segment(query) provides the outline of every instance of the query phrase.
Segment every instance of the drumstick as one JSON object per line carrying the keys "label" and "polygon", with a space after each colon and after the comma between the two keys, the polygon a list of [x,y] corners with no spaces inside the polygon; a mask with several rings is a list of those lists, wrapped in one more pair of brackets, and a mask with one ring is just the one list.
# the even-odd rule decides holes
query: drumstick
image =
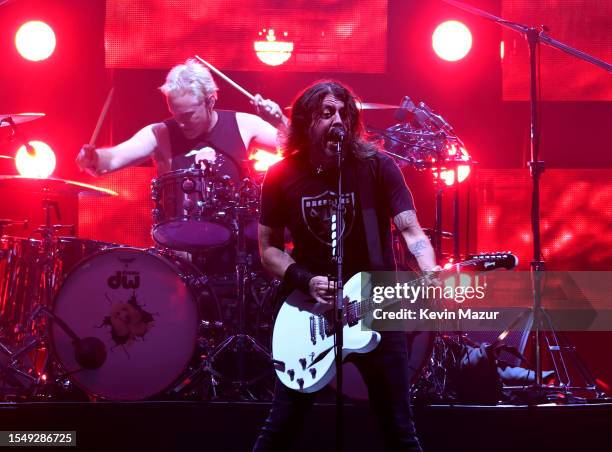
{"label": "drumstick", "polygon": [[197,55],[194,57],[204,64],[210,69],[239,91],[250,99],[250,100],[254,100],[254,96],[220,71],[212,65]]}
{"label": "drumstick", "polygon": [[91,138],[89,142],[90,145],[95,146],[96,141],[102,125],[109,108],[113,96],[114,90],[114,85],[110,90],[108,94],[105,102],[101,111],[95,128],[92,134]]}

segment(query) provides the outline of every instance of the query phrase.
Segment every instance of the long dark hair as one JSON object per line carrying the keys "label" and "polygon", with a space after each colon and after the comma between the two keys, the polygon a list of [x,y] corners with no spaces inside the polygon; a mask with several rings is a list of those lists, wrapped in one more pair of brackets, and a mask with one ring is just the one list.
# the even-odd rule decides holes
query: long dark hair
{"label": "long dark hair", "polygon": [[292,105],[290,123],[283,150],[285,156],[301,154],[308,150],[310,143],[309,131],[315,115],[320,111],[321,104],[327,95],[331,95],[344,103],[346,111],[347,143],[348,147],[354,155],[360,158],[366,158],[376,153],[376,146],[372,143],[366,141],[365,134],[360,112],[357,106],[356,97],[350,89],[339,82],[332,80],[322,80],[314,83],[303,90],[294,101]]}

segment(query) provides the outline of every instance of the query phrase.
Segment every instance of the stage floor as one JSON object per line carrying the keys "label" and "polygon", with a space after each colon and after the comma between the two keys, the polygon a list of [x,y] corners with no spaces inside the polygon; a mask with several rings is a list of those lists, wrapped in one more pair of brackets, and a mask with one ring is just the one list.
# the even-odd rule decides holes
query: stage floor
{"label": "stage floor", "polygon": [[[120,450],[143,451],[157,450],[172,451],[249,451],[269,408],[270,403],[220,402],[38,403],[0,403],[0,431],[76,431],[77,450],[115,451]],[[609,451],[612,432],[612,403],[591,405],[541,406],[466,406],[434,405],[415,409],[417,427],[425,451],[521,451],[554,450]],[[383,449],[376,422],[366,404],[348,404],[346,408],[346,451],[376,451]],[[296,451],[334,451],[334,406],[329,404],[316,404],[308,420]]]}

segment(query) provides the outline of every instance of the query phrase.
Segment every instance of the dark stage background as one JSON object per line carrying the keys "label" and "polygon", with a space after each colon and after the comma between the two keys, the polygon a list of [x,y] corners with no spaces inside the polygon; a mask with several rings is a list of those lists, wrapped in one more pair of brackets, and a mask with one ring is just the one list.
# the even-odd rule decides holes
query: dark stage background
{"label": "dark stage background", "polygon": [[[290,3],[297,16],[287,21],[285,1],[231,2],[234,23],[242,24],[241,7],[263,12],[252,20],[253,30],[234,29],[225,9],[228,2],[72,0],[15,0],[0,8],[0,111],[5,112],[43,111],[48,116],[21,128],[28,137],[44,140],[55,150],[58,162],[54,176],[83,181],[115,189],[121,194],[117,199],[81,200],[78,220],[80,236],[141,246],[150,246],[149,182],[154,168],[146,166],[95,179],[80,173],[73,160],[81,145],[88,141],[107,93],[114,85],[115,97],[97,145],[118,143],[146,124],[168,117],[160,86],[169,67],[195,52],[217,65],[248,90],[287,106],[299,90],[316,79],[332,77],[349,84],[364,101],[398,104],[404,94],[425,102],[450,121],[477,163],[469,183],[462,184],[462,247],[471,251],[514,250],[526,265],[531,258],[529,230],[529,181],[526,163],[529,158],[529,107],[526,100],[526,55],[522,38],[501,30],[499,26],[435,0],[325,1]],[[549,268],[581,270],[612,270],[612,148],[610,136],[612,112],[610,75],[550,48],[542,50],[541,156],[549,169],[543,176],[543,247]],[[533,24],[547,23],[554,37],[605,60],[611,61],[612,0],[531,2],[515,0],[471,0],[471,4],[496,14]],[[247,43],[260,28],[289,29],[289,38],[308,43],[309,57],[275,69],[257,63],[250,52],[236,50],[237,39]],[[56,31],[57,49],[50,59],[35,64],[21,59],[12,41],[19,24],[35,19],[47,21]],[[469,27],[474,37],[472,50],[465,59],[451,64],[436,57],[431,47],[431,34],[440,21],[458,19]],[[612,383],[612,363],[608,332],[573,335],[579,351],[596,375]],[[423,226],[433,226],[433,194],[430,176],[407,169],[406,178],[414,193]],[[218,108],[252,111],[247,99],[221,80]],[[146,14],[154,11],[160,22],[133,24],[137,35],[123,35],[119,27],[132,11]],[[2,192],[2,218],[30,203],[27,193]],[[385,128],[395,123],[392,112],[365,112],[366,124]],[[445,228],[452,229],[451,195],[445,198]],[[0,154],[13,154],[18,144],[0,141]],[[16,174],[13,165],[7,160],[0,160],[0,174]],[[206,18],[201,34],[189,28],[199,16]],[[70,221],[77,221],[77,211],[68,203],[64,216]],[[314,33],[329,29],[328,40],[315,39]],[[105,18],[108,10],[111,26],[107,31],[105,56]],[[28,209],[35,221],[41,221],[35,206]],[[299,11],[321,12],[321,20]],[[144,36],[152,39],[145,48],[138,47]],[[355,28],[337,26],[353,19]],[[328,57],[340,45],[343,55]],[[500,42],[504,40],[504,59],[500,59]],[[226,20],[214,20],[215,11]],[[178,8],[179,3],[193,8]]]}

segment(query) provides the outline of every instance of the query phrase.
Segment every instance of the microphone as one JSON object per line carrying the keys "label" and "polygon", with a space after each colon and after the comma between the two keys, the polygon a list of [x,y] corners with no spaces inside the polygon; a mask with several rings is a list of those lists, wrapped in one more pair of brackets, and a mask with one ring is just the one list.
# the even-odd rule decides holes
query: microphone
{"label": "microphone", "polygon": [[424,102],[420,102],[419,106],[422,111],[424,111],[428,118],[437,126],[442,129],[446,128],[448,130],[452,132],[453,130],[452,126],[439,115],[433,112]]}
{"label": "microphone", "polygon": [[56,322],[59,326],[72,340],[75,361],[84,369],[93,370],[100,368],[105,362],[107,358],[107,352],[106,347],[103,341],[96,337],[87,337],[81,338],[67,325],[65,321],[58,316],[44,308],[35,308],[35,313],[31,314],[33,319],[41,312],[48,316],[52,321]]}
{"label": "microphone", "polygon": [[395,119],[401,122],[406,122],[409,113],[414,112],[416,107],[413,101],[408,96],[404,96],[399,106],[394,115]]}
{"label": "microphone", "polygon": [[80,338],[73,340],[75,361],[84,369],[92,370],[100,368],[105,362],[107,357],[107,351],[103,341],[96,337],[87,337],[83,338]]}
{"label": "microphone", "polygon": [[328,141],[341,142],[345,140],[347,133],[346,129],[342,126],[336,126],[338,125],[334,126],[328,131],[327,136]]}

